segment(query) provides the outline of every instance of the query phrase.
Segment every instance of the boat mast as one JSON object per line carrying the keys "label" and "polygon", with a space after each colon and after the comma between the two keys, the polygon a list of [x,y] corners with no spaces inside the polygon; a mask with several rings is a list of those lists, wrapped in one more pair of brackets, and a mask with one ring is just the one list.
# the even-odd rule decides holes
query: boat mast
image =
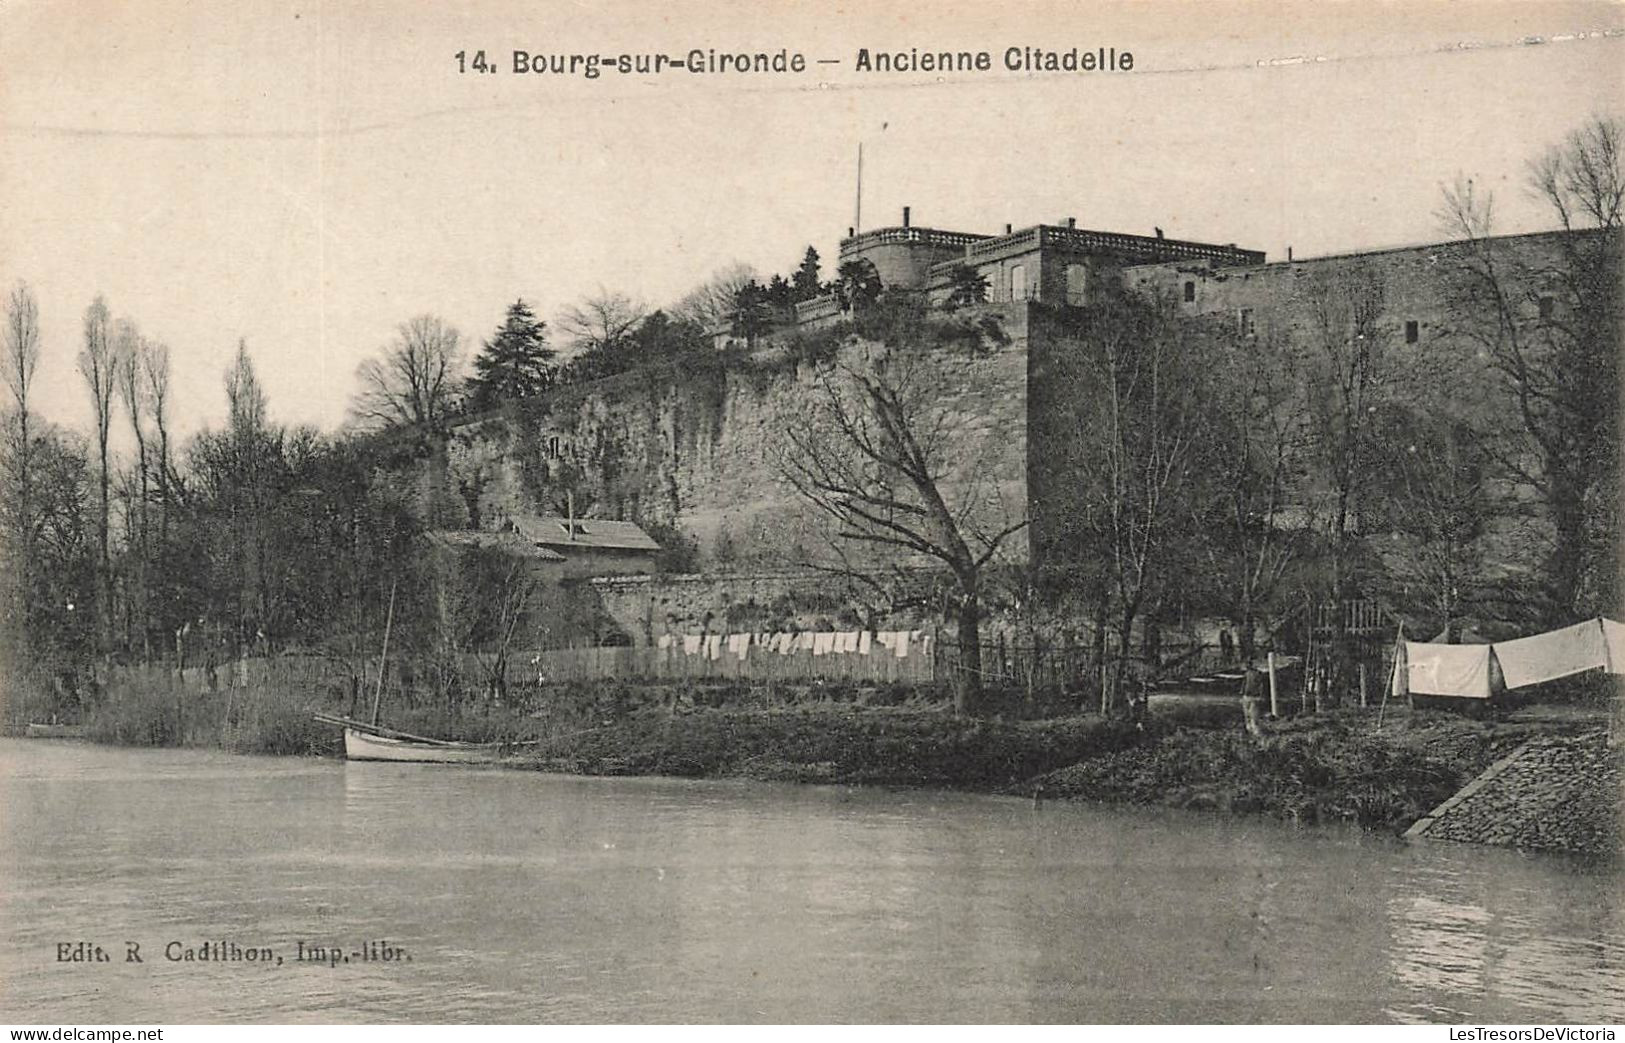
{"label": "boat mast", "polygon": [[387,655],[398,579],[392,582],[391,593],[386,616],[386,627],[376,681],[375,694],[372,707],[371,722],[376,727],[378,723],[382,688],[387,659]]}

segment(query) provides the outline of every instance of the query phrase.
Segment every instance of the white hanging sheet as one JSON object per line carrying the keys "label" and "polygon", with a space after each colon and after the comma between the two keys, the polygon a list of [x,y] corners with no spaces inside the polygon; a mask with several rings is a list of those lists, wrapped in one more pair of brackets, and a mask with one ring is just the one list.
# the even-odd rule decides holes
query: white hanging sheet
{"label": "white hanging sheet", "polygon": [[1491,645],[1458,645],[1412,642],[1406,641],[1405,646],[1409,691],[1413,693],[1488,699],[1491,694],[1489,669]]}
{"label": "white hanging sheet", "polygon": [[1507,688],[1512,689],[1553,680],[1588,670],[1607,667],[1609,660],[1602,627],[1594,620],[1533,636],[1495,643],[1493,647]]}

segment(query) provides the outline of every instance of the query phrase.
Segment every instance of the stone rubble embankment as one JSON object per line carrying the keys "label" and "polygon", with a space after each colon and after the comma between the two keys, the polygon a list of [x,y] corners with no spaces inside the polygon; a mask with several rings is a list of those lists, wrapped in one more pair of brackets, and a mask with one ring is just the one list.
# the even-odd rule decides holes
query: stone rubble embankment
{"label": "stone rubble embankment", "polygon": [[1625,748],[1611,747],[1604,729],[1580,735],[1532,739],[1501,759],[1411,827],[1407,837],[1498,845],[1534,850],[1555,850],[1600,854],[1621,851],[1621,811],[1625,804]]}

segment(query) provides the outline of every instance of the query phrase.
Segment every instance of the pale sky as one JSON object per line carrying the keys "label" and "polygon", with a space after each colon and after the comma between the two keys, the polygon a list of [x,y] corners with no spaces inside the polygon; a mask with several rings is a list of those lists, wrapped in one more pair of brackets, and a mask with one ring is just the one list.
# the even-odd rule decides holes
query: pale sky
{"label": "pale sky", "polygon": [[[1464,172],[1497,189],[1500,232],[1548,228],[1551,220],[1521,189],[1525,162],[1594,113],[1621,114],[1625,37],[1588,35],[1625,26],[1625,8],[1613,3],[1442,4],[996,3],[523,3],[241,2],[215,5],[95,0],[5,0],[0,18],[0,284],[26,278],[40,300],[45,355],[38,409],[56,422],[88,427],[87,395],[74,368],[83,311],[96,294],[173,351],[175,427],[186,433],[222,418],[222,374],[240,336],[248,341],[278,420],[333,428],[343,420],[357,364],[388,341],[397,322],[429,311],[459,327],[473,352],[519,295],[546,317],[601,287],[665,305],[732,260],[788,274],[811,242],[832,275],[838,239],[853,222],[856,143],[865,141],[863,226],[893,225],[907,203],[917,224],[986,233],[1075,215],[1081,227],[1223,242],[1302,257],[1438,239],[1438,186]],[[788,75],[520,76],[508,69],[511,51],[682,54],[693,48],[801,52],[810,70]],[[990,50],[991,73],[861,75],[852,68],[857,49]],[[1000,68],[1009,45],[1132,51],[1133,72],[1018,74]],[[483,49],[500,74],[458,73],[454,54]]]}

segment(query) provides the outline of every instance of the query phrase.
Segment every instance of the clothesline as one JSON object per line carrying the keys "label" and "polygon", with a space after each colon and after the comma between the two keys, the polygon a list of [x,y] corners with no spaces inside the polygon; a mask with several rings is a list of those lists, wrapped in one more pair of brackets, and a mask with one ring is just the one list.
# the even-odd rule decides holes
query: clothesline
{"label": "clothesline", "polygon": [[790,632],[756,632],[752,633],[661,635],[656,644],[658,648],[681,652],[684,656],[701,656],[714,660],[727,653],[745,661],[755,648],[761,654],[788,655],[806,651],[816,656],[836,654],[887,654],[906,659],[915,650],[924,656],[931,653],[935,637],[921,630],[893,630],[886,631]]}
{"label": "clothesline", "polygon": [[1625,674],[1625,624],[1601,617],[1536,635],[1483,645],[1457,645],[1405,641],[1402,646],[1403,668],[1396,666],[1393,682],[1393,694],[1413,693],[1487,699],[1497,690],[1508,690],[1551,681],[1596,669],[1615,674]]}

